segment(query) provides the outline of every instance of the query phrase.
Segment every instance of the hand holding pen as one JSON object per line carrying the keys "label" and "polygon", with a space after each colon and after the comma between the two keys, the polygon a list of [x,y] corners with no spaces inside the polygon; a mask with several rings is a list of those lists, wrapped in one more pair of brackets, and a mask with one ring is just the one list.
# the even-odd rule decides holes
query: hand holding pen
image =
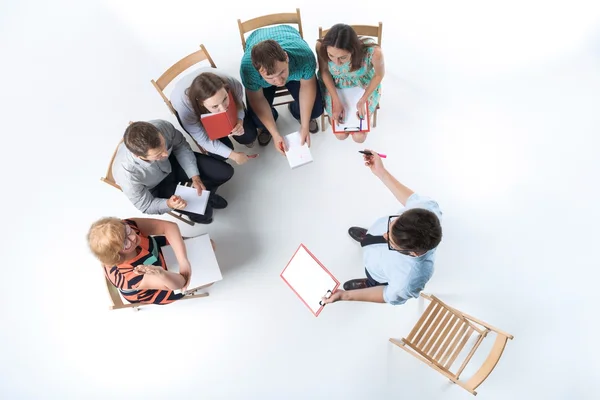
{"label": "hand holding pen", "polygon": [[364,149],[366,150],[358,152],[363,154],[363,158],[365,162],[365,166],[369,167],[375,176],[381,177],[385,171],[385,167],[383,165],[382,158],[387,157],[383,154],[380,154],[370,150]]}

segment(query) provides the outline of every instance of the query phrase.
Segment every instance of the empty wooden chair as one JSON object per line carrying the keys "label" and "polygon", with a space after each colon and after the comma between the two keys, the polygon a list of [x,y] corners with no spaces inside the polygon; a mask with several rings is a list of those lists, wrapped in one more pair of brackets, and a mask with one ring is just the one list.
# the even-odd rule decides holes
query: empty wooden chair
{"label": "empty wooden chair", "polygon": [[[287,24],[296,24],[301,37],[303,37],[302,23],[301,21],[300,10],[298,7],[295,13],[285,13],[271,14],[258,17],[243,22],[238,18],[238,24],[243,52],[246,48],[246,41],[245,34],[260,28],[274,25]],[[275,96],[274,107],[294,102],[293,99],[285,86],[276,88]],[[283,97],[288,97],[285,99],[280,99]]]}
{"label": "empty wooden chair", "polygon": [[[371,37],[377,40],[377,44],[381,47],[382,39],[382,21],[377,25],[350,25],[360,38],[360,36],[367,37]],[[331,123],[329,115],[324,111],[321,117],[321,123],[322,131],[326,130],[325,129],[325,124],[324,123],[326,117],[329,123]],[[380,107],[380,102],[379,102],[374,113],[373,118],[373,122],[372,126],[376,128],[377,120],[377,113]],[[326,35],[329,29],[323,30],[322,27],[319,27],[318,39],[322,39]]]}
{"label": "empty wooden chair", "polygon": [[[422,297],[430,300],[429,305],[407,337],[399,340],[391,338],[390,341],[414,356],[473,394],[478,394],[475,390],[488,377],[499,361],[508,340],[513,338],[513,336],[447,305],[434,296],[421,293]],[[467,380],[458,380],[461,374],[489,332],[495,332],[496,338],[490,352],[480,368]],[[459,368],[452,372],[453,367],[458,357],[468,351]],[[475,342],[469,350],[466,346],[469,341]]]}

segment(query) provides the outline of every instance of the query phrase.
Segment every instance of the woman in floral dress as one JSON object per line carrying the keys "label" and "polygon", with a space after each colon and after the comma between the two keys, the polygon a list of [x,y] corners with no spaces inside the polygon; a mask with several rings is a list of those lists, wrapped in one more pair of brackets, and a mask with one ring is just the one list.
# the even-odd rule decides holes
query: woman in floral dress
{"label": "woman in floral dress", "polygon": [[[351,26],[344,24],[335,24],[323,38],[317,41],[316,49],[319,65],[318,77],[325,102],[325,109],[332,121],[343,122],[345,118],[343,106],[337,93],[336,88],[360,87],[366,89],[356,106],[359,117],[365,118],[365,104],[368,103],[368,112],[371,117],[378,106],[381,93],[381,82],[385,73],[383,54],[380,47],[369,38],[359,37]],[[352,135],[353,140],[358,143],[364,142],[367,134],[363,132],[357,132]],[[349,137],[348,133],[335,134],[338,139],[343,140]]]}

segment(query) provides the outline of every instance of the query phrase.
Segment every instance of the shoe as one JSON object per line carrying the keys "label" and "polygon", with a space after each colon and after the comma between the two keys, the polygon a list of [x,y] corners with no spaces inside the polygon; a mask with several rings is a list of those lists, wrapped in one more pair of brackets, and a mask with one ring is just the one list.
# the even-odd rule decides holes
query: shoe
{"label": "shoe", "polygon": [[198,217],[190,216],[189,215],[190,220],[196,223],[201,224],[210,224],[213,222],[213,218],[212,217],[207,219],[202,216],[203,215],[198,215]]}
{"label": "shoe", "polygon": [[263,128],[259,128],[259,131],[257,137],[258,142],[260,146],[265,146],[271,141],[272,137],[270,133],[267,129]]}
{"label": "shoe", "polygon": [[253,148],[255,144],[255,141],[252,142],[244,145],[248,148]]}
{"label": "shoe", "polygon": [[221,196],[217,194],[213,194],[210,198],[209,201],[209,205],[213,207],[211,208],[218,209],[223,209],[227,207],[228,206],[228,202]]}
{"label": "shoe", "polygon": [[363,289],[368,287],[367,285],[367,281],[366,277],[361,279],[353,279],[348,281],[344,283],[343,288],[343,289],[347,291],[352,290]]}
{"label": "shoe", "polygon": [[316,119],[311,119],[309,125],[309,132],[314,134],[318,132],[319,128],[318,124]]}
{"label": "shoe", "polygon": [[352,239],[360,243],[365,237],[367,233],[367,229],[359,227],[352,227],[348,229],[348,233]]}

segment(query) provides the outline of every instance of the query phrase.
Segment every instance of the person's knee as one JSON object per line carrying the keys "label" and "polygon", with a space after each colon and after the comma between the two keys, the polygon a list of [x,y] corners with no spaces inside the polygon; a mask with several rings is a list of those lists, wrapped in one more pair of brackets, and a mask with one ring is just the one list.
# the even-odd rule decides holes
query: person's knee
{"label": "person's knee", "polygon": [[356,133],[351,136],[353,136],[353,140],[357,143],[363,143],[366,139],[367,135],[364,133]]}
{"label": "person's knee", "polygon": [[335,134],[335,137],[339,140],[343,140],[348,139],[346,138],[350,135],[346,133],[341,133],[343,134]]}

